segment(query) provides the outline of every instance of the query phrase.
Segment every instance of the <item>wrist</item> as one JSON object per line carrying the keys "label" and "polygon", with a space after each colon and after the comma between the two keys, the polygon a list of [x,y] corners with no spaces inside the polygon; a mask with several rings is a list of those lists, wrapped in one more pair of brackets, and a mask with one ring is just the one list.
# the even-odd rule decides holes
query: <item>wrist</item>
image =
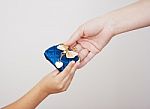
{"label": "wrist", "polygon": [[40,92],[42,96],[48,96],[49,94],[45,87],[47,87],[40,81],[35,87],[39,92],[39,94]]}
{"label": "wrist", "polygon": [[118,27],[118,23],[117,20],[118,22],[117,18],[113,12],[109,12],[111,13],[106,13],[108,14],[104,15],[105,22],[105,26],[108,30],[109,29],[110,38],[112,38],[112,37],[117,35],[120,34],[120,31]]}

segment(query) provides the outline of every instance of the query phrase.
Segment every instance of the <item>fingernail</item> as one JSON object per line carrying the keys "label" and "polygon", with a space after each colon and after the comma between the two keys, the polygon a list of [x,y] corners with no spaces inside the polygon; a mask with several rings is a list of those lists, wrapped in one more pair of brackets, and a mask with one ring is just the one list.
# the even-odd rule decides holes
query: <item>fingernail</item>
{"label": "fingernail", "polygon": [[73,65],[75,62],[75,61],[71,61]]}

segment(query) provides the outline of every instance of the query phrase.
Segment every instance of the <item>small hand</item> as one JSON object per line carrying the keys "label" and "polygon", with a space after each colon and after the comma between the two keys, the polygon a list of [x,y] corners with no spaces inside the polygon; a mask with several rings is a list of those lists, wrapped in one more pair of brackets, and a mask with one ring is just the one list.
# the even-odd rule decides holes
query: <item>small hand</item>
{"label": "small hand", "polygon": [[12,103],[11,104],[4,107],[1,109],[35,109],[39,104],[40,103],[50,94],[52,94],[62,92],[67,90],[73,78],[75,71],[76,70],[79,63],[77,62],[71,62],[61,73],[57,70],[56,70],[52,72],[46,76],[36,85],[27,93],[22,97],[16,101]]}
{"label": "small hand", "polygon": [[66,68],[61,72],[60,72],[57,70],[55,70],[49,74],[44,77],[39,83],[42,88],[43,91],[49,94],[52,94],[62,92],[67,90],[73,78],[75,72],[79,63],[77,61],[76,64],[73,60],[72,62],[70,62]]}

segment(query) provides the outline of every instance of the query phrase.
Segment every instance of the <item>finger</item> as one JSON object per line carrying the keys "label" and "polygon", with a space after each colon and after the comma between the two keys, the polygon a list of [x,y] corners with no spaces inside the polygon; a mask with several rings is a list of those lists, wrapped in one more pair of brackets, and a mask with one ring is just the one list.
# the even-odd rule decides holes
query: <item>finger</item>
{"label": "finger", "polygon": [[78,54],[79,58],[80,56],[80,61],[82,61],[86,56],[87,58],[87,56],[89,52],[87,49],[82,49]]}
{"label": "finger", "polygon": [[68,46],[72,49],[77,45],[77,42],[76,42],[71,45]]}
{"label": "finger", "polygon": [[74,46],[76,50],[76,52],[79,52],[84,48],[80,45],[82,44],[77,44]]}
{"label": "finger", "polygon": [[79,69],[86,65],[96,54],[94,54],[91,52],[86,56],[88,57],[84,57],[86,58],[82,60],[79,65],[78,68]]}
{"label": "finger", "polygon": [[74,65],[74,66],[68,75],[63,79],[62,84],[65,85],[69,79],[70,78],[74,76],[74,73],[77,68],[77,65]]}
{"label": "finger", "polygon": [[55,70],[51,72],[52,77],[53,76],[57,76],[59,73],[59,72],[56,68]]}
{"label": "finger", "polygon": [[93,41],[85,38],[84,39],[80,39],[78,42],[82,47],[88,49],[88,51],[90,51],[95,54],[96,53],[100,52],[99,51],[99,50],[93,43]]}
{"label": "finger", "polygon": [[71,74],[73,75],[69,77],[66,81],[64,85],[64,90],[68,89],[68,87],[69,87],[71,83],[75,73],[73,74]]}
{"label": "finger", "polygon": [[67,65],[67,67],[56,77],[61,81],[68,75],[75,63],[76,62],[72,61]]}
{"label": "finger", "polygon": [[76,63],[72,69],[70,73],[71,74],[67,76],[62,82],[63,86],[64,84],[64,89],[67,89],[69,86],[74,76],[76,70],[79,64],[79,62],[76,62]]}
{"label": "finger", "polygon": [[80,26],[72,35],[70,39],[63,44],[67,45],[71,45],[81,38],[83,35],[84,37],[84,27],[82,26]]}

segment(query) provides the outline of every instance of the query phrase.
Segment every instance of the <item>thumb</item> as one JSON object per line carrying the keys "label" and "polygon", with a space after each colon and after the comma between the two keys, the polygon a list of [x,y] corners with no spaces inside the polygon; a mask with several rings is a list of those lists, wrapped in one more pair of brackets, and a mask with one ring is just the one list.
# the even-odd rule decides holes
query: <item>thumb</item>
{"label": "thumb", "polygon": [[70,39],[63,43],[66,45],[70,45],[68,46],[72,45],[82,37],[83,37],[84,33],[84,31],[83,26],[81,26],[72,34],[73,35],[69,38]]}

